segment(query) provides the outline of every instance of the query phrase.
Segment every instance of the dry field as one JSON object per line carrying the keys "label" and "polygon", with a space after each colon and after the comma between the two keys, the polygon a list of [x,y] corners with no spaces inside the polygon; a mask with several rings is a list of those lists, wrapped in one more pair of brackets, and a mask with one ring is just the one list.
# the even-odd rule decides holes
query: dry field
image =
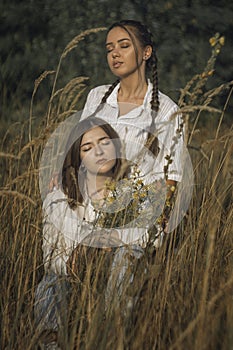
{"label": "dry field", "polygon": [[[187,85],[181,95],[180,104],[187,121],[190,134],[188,144],[195,175],[193,195],[187,215],[173,233],[168,235],[163,246],[154,257],[148,250],[147,274],[139,274],[134,282],[134,288],[129,293],[140,292],[140,297],[132,313],[122,316],[117,313],[108,318],[104,317],[102,309],[102,293],[106,282],[98,268],[103,271],[106,267],[102,260],[85,263],[85,258],[80,265],[82,279],[73,279],[71,300],[67,313],[67,321],[60,335],[62,349],[124,349],[141,350],[162,349],[228,350],[233,348],[233,207],[232,203],[233,181],[232,145],[233,129],[225,126],[224,116],[232,90],[232,82],[207,92],[204,99],[201,91],[214,60],[213,57],[204,72]],[[62,90],[56,91],[55,84],[48,107],[48,111],[36,130],[33,130],[33,98],[29,120],[23,125],[12,125],[1,141],[0,161],[2,170],[0,196],[1,225],[0,236],[0,257],[1,285],[0,292],[1,331],[0,348],[10,350],[39,349],[40,337],[34,325],[33,314],[33,306],[35,289],[43,274],[41,243],[42,239],[42,225],[41,200],[38,182],[38,173],[39,161],[47,138],[59,122],[75,111],[75,106],[84,88],[84,79],[76,78]],[[228,97],[224,106],[211,107],[211,103],[222,90],[228,91]],[[46,72],[35,82],[34,98],[39,85],[51,72]],[[68,50],[76,46],[80,38],[76,39]],[[199,126],[201,118],[205,118],[205,126]]]}

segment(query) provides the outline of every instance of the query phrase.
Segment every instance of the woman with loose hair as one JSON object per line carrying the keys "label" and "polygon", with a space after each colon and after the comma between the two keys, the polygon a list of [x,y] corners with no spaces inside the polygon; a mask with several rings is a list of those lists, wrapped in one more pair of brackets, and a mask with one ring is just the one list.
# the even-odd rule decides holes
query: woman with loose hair
{"label": "woman with loose hair", "polygon": [[[121,142],[118,135],[114,129],[102,119],[98,118],[88,118],[83,121],[79,122],[70,134],[67,147],[69,147],[62,169],[62,187],[69,200],[69,205],[71,209],[77,208],[77,205],[82,205],[84,201],[83,194],[83,190],[86,188],[93,188],[98,185],[102,188],[105,188],[106,179],[117,180],[126,174],[123,172],[123,161],[121,153]],[[109,149],[110,145],[115,150],[112,154],[112,163],[110,163],[111,171],[105,174],[103,169],[95,172],[91,171],[88,166],[85,168],[85,156],[92,151],[92,142],[85,142],[87,138],[86,132],[88,134],[88,138],[92,141],[92,133],[94,136],[98,130],[98,137],[100,132],[101,133],[106,135],[98,142],[103,146],[103,149]],[[80,135],[78,139],[76,135]],[[96,191],[100,192],[100,188]],[[100,159],[98,164],[101,164]],[[73,143],[71,147],[69,145]],[[101,186],[99,185],[101,181]]]}
{"label": "woman with loose hair", "polygon": [[[148,237],[147,228],[142,226],[138,227],[108,227],[98,224],[98,217],[103,211],[110,192],[111,183],[117,184],[130,177],[130,168],[122,153],[121,142],[117,133],[106,121],[96,117],[89,117],[79,122],[71,131],[65,149],[65,156],[61,172],[61,178],[62,188],[48,193],[43,203],[44,218],[43,225],[43,259],[45,274],[43,278],[36,289],[35,316],[37,326],[40,332],[45,333],[48,341],[56,339],[57,331],[62,328],[67,308],[67,296],[69,289],[68,276],[75,274],[80,277],[82,273],[77,266],[77,261],[80,257],[80,247],[91,247],[91,254],[97,249],[109,251],[109,247],[113,257],[108,279],[106,283],[106,305],[110,305],[115,296],[119,297],[122,292],[122,284],[128,269],[132,262],[129,257],[137,259],[141,258],[144,254],[142,247]],[[121,197],[129,197],[124,188]]]}

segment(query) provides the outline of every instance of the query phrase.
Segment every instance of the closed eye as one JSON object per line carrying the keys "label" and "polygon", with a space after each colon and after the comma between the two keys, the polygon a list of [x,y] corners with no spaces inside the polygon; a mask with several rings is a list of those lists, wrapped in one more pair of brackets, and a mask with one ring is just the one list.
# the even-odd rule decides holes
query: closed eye
{"label": "closed eye", "polygon": [[[103,137],[98,140],[98,144],[105,146],[112,144],[112,140],[107,137]],[[94,146],[95,148],[94,144],[88,142],[88,143],[81,145],[81,150],[82,152],[86,152],[90,151]]]}
{"label": "closed eye", "polygon": [[82,148],[82,152],[87,152],[92,149],[92,147],[88,147],[86,148]]}
{"label": "closed eye", "polygon": [[127,48],[131,45],[126,44],[122,44],[121,47],[122,48]]}
{"label": "closed eye", "polygon": [[[118,44],[121,46],[119,47],[125,49],[129,47],[131,43],[130,39],[126,38],[123,38],[119,40],[118,39],[117,44]],[[109,53],[112,51],[113,51],[114,47],[116,47],[114,43],[110,42],[106,44],[106,49],[108,54]]]}
{"label": "closed eye", "polygon": [[100,141],[100,144],[103,145],[107,145],[111,144],[111,141],[108,139],[104,139]]}
{"label": "closed eye", "polygon": [[111,52],[113,49],[113,45],[112,44],[108,44],[107,43],[106,48],[107,53]]}
{"label": "closed eye", "polygon": [[[122,49],[126,49],[131,46],[128,44],[123,44],[119,47]],[[113,51],[113,48],[110,48],[106,50],[107,54]]]}

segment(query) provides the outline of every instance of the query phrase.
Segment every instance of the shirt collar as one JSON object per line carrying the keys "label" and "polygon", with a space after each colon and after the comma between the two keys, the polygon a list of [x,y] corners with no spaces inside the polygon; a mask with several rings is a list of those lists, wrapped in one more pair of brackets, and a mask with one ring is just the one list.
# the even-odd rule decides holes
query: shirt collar
{"label": "shirt collar", "polygon": [[[119,82],[113,90],[109,97],[107,98],[106,103],[115,108],[118,108],[118,104],[117,99],[118,91],[120,87],[120,83]],[[148,79],[148,86],[147,91],[144,98],[143,103],[140,107],[143,109],[147,109],[150,102],[151,95],[153,87],[152,82],[151,84],[150,79]]]}
{"label": "shirt collar", "polygon": [[106,103],[113,107],[118,108],[118,104],[117,99],[118,91],[120,87],[120,83],[119,82],[113,90],[109,97],[107,98]]}
{"label": "shirt collar", "polygon": [[150,103],[151,99],[152,92],[153,86],[151,82],[150,83],[150,79],[148,79],[147,82],[148,82],[148,86],[146,94],[144,98],[143,104],[141,105],[145,108],[143,109],[146,109]]}

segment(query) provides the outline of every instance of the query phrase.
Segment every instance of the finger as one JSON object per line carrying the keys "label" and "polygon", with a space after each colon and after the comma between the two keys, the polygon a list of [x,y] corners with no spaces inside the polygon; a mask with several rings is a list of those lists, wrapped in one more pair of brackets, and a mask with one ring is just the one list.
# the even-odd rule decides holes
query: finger
{"label": "finger", "polygon": [[59,189],[58,174],[59,173],[54,173],[52,176],[52,177],[49,183],[48,188],[50,192],[55,190]]}
{"label": "finger", "polygon": [[55,186],[58,188],[59,187],[58,176],[57,174],[56,177],[55,175],[53,179],[54,185]]}

